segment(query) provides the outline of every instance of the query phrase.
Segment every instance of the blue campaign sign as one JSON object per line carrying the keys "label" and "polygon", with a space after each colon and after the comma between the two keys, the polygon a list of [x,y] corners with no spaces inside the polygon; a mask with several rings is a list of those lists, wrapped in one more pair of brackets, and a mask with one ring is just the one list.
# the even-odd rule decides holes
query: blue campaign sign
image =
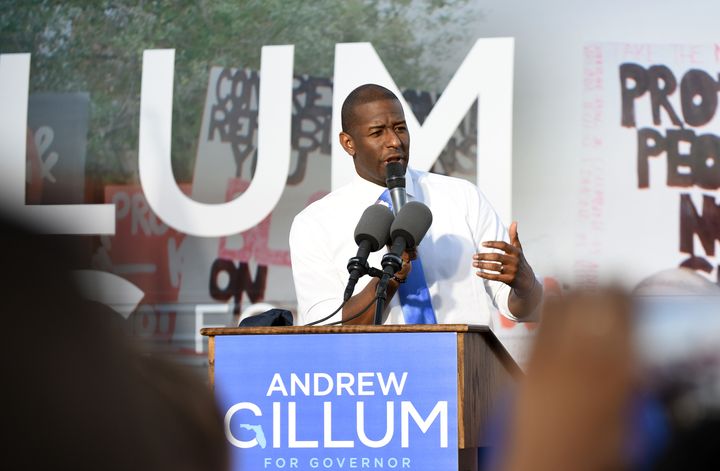
{"label": "blue campaign sign", "polygon": [[361,334],[317,334],[216,336],[215,341],[215,390],[225,421],[226,437],[232,446],[234,470],[255,471],[267,469],[379,469],[450,470],[458,467],[457,382],[457,333],[365,333]]}

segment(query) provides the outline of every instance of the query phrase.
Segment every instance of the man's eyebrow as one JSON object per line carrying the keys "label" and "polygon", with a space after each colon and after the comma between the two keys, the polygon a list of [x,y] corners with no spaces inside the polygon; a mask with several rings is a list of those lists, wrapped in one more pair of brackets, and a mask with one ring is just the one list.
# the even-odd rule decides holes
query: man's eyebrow
{"label": "man's eyebrow", "polygon": [[[385,123],[370,123],[368,126],[368,130],[379,129],[386,127]],[[392,123],[392,126],[402,125],[406,125],[406,120],[402,120],[396,121]]]}

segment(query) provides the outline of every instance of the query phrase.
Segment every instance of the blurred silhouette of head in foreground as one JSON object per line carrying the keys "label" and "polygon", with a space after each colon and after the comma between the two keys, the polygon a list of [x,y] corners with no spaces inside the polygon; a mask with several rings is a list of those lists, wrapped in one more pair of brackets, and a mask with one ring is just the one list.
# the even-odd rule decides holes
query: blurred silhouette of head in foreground
{"label": "blurred silhouette of head in foreground", "polygon": [[692,295],[720,295],[720,286],[712,282],[695,271],[687,268],[677,267],[659,271],[641,280],[635,287],[633,291],[633,295],[638,296],[669,296]]}
{"label": "blurred silhouette of head in foreground", "polygon": [[0,249],[2,253],[2,294],[4,362],[9,365],[5,386],[6,430],[11,431],[6,462],[17,463],[24,469],[121,470],[229,470],[229,453],[222,430],[222,420],[207,386],[181,367],[164,359],[142,354],[125,334],[121,324],[122,318],[110,308],[82,300],[72,282],[68,270],[75,262],[62,237],[40,236],[5,220],[0,222]]}

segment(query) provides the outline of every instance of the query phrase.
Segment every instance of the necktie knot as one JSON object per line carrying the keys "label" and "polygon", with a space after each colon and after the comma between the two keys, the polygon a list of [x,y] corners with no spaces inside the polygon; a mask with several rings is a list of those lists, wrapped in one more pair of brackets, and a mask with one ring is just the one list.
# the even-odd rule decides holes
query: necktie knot
{"label": "necktie knot", "polygon": [[393,209],[392,199],[391,197],[388,189],[385,189],[378,199],[378,203],[383,203],[388,206],[392,211]]}

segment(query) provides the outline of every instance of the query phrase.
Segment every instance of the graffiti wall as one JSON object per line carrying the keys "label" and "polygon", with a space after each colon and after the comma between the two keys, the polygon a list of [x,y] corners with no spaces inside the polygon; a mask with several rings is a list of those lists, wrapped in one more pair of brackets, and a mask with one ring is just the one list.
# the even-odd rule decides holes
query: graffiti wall
{"label": "graffiti wall", "polygon": [[[632,285],[656,272],[679,266],[695,270],[711,281],[718,283],[716,241],[720,240],[718,230],[718,190],[720,186],[720,137],[720,115],[717,111],[720,62],[718,45],[587,44],[584,49],[583,104],[581,170],[577,217],[580,222],[577,238],[576,276],[578,281],[592,283],[610,278],[619,278]],[[632,241],[633,249],[623,248],[623,240]]]}

